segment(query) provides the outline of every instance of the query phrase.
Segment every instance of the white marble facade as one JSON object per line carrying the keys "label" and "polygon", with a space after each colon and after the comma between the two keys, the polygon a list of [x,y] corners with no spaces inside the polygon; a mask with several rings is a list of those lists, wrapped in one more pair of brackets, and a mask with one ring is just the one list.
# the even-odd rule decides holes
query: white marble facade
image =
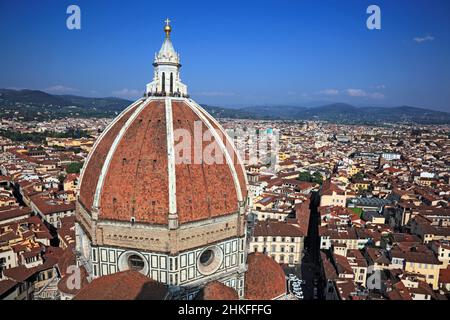
{"label": "white marble facade", "polygon": [[[89,267],[94,278],[130,269],[130,259],[135,258],[143,263],[140,272],[155,280],[168,285],[176,291],[181,288],[180,298],[189,298],[203,285],[211,281],[217,280],[235,289],[242,299],[244,292],[245,252],[245,238],[236,238],[223,241],[219,243],[183,252],[173,256],[164,253],[148,252],[121,248],[105,247],[92,247],[88,244],[89,256]],[[202,254],[208,250],[214,251],[213,268],[208,270],[201,263]]]}

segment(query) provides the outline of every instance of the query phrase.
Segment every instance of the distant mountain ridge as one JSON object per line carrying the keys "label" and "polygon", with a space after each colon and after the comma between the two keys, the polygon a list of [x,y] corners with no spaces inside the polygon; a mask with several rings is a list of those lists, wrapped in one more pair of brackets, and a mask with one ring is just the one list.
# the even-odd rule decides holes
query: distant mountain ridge
{"label": "distant mountain ridge", "polygon": [[[298,106],[259,106],[236,108],[227,108],[218,106],[202,105],[205,109],[215,117],[220,118],[271,120],[317,120],[341,123],[367,124],[390,122],[408,122],[424,124],[450,124],[450,113],[408,106],[390,107],[358,107],[343,103],[334,103],[310,108]],[[9,114],[13,115],[19,113],[21,119],[30,120],[42,118],[78,116],[88,117],[107,116],[113,116],[132,103],[132,101],[115,97],[95,98],[70,95],[55,95],[37,90],[22,90],[0,89],[0,111],[2,116]]]}
{"label": "distant mountain ridge", "polygon": [[407,106],[391,107],[357,107],[343,103],[335,103],[312,108],[287,106],[273,107],[262,107],[258,106],[235,109],[231,109],[212,107],[205,105],[204,106],[212,115],[216,116],[232,118],[270,119],[277,120],[317,120],[342,123],[351,123],[360,124],[364,123],[403,122],[410,122],[424,124],[450,124],[450,113],[441,111],[437,111],[421,108]]}
{"label": "distant mountain ridge", "polygon": [[314,119],[332,121],[350,122],[354,121],[359,122],[413,122],[426,124],[427,123],[450,123],[450,113],[408,106],[388,107],[356,107],[348,104],[339,103],[335,104],[331,104],[305,110],[302,115],[297,114],[296,117],[303,117],[306,119]]}
{"label": "distant mountain ridge", "polygon": [[49,106],[50,105],[54,105],[63,107],[66,106],[72,106],[84,108],[99,108],[118,111],[122,110],[127,105],[131,103],[131,101],[125,99],[113,97],[99,98],[84,97],[72,95],[54,95],[43,91],[26,89],[20,90],[4,89],[0,89],[0,103],[18,103]]}
{"label": "distant mountain ridge", "polygon": [[119,98],[112,97],[104,98],[96,98],[82,97],[71,95],[55,95],[38,90],[30,90],[26,89],[22,90],[0,89],[0,117],[14,120],[27,121],[47,121],[53,119],[73,117],[85,118],[94,117],[112,117],[116,115],[128,105],[132,102],[131,101]]}

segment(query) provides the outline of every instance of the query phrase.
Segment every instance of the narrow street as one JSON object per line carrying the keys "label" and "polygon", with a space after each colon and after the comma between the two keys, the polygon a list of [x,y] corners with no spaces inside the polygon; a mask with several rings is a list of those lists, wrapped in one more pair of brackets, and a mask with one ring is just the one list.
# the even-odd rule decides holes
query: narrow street
{"label": "narrow street", "polygon": [[318,207],[320,198],[318,192],[313,192],[311,199],[310,209],[311,211],[308,232],[308,234],[305,240],[305,254],[302,261],[301,271],[302,277],[306,282],[304,289],[305,299],[307,300],[314,299],[314,279],[318,279],[318,293],[316,299],[321,297],[320,260],[320,247],[318,231],[318,224],[319,220],[318,215]]}

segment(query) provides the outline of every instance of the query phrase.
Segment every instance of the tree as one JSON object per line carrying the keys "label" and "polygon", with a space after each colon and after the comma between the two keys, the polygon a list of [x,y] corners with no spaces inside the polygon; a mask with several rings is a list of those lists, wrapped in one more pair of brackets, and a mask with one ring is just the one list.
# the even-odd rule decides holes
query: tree
{"label": "tree", "polygon": [[296,180],[310,182],[320,184],[322,184],[323,180],[323,177],[321,173],[317,171],[313,173],[313,175],[308,171],[304,172],[301,172]]}
{"label": "tree", "polygon": [[301,172],[298,177],[297,180],[302,181],[311,182],[312,177],[311,176],[310,172],[308,171],[304,172]]}
{"label": "tree", "polygon": [[317,171],[315,172],[314,173],[312,177],[311,182],[319,184],[322,184],[323,181],[323,177],[321,173]]}
{"label": "tree", "polygon": [[67,166],[66,171],[68,174],[73,173],[78,173],[80,172],[83,165],[81,162],[72,162]]}
{"label": "tree", "polygon": [[358,208],[354,207],[356,208],[348,208],[356,214],[361,218],[362,216],[363,210],[362,208]]}

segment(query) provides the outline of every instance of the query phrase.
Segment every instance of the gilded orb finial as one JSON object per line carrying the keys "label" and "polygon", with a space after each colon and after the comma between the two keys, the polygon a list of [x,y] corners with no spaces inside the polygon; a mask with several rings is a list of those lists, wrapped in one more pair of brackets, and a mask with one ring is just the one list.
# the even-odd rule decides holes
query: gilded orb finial
{"label": "gilded orb finial", "polygon": [[164,30],[166,34],[166,38],[169,38],[170,37],[170,33],[172,29],[171,30],[170,22],[171,22],[168,18],[165,20],[166,26],[165,24]]}

